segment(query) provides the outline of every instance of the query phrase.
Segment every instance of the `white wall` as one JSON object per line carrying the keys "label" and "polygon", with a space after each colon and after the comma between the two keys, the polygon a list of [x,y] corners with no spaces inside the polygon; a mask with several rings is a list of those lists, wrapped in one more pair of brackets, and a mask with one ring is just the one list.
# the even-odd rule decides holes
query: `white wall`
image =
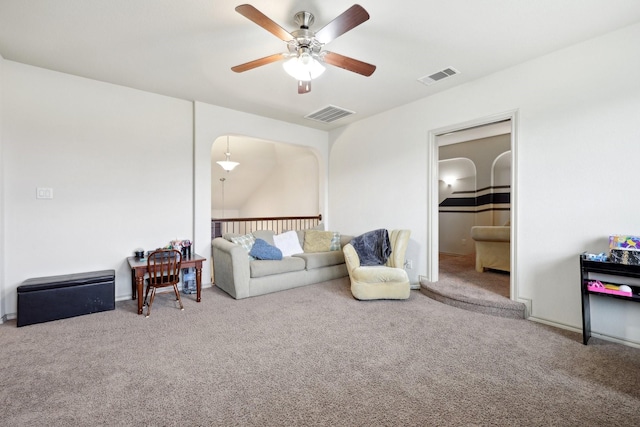
{"label": "white wall", "polygon": [[[439,251],[443,253],[465,255],[475,252],[474,244],[470,234],[471,229],[476,223],[475,205],[471,207],[451,207],[451,210],[458,212],[453,212],[440,208],[439,216]],[[475,197],[476,183],[476,176],[475,175],[457,179],[450,187],[443,182],[439,182],[439,190],[440,194],[447,192],[468,192],[461,197]],[[470,162],[469,159],[459,159],[445,160],[443,162]],[[453,198],[456,197],[454,193]]]}
{"label": "white wall", "polygon": [[[4,207],[5,223],[3,241],[6,246],[3,306],[6,314],[16,314],[16,289],[26,278],[107,269],[116,269],[116,298],[131,298],[131,280],[126,258],[136,248],[155,249],[176,238],[193,239],[192,144],[192,103],[184,101],[46,70],[4,60],[2,78],[3,157],[5,203]],[[53,200],[36,200],[36,187],[53,187]]]}
{"label": "white wall", "polygon": [[[2,230],[2,237],[5,233],[4,208],[5,188],[3,147],[4,147],[3,115],[4,97],[3,87],[4,65],[4,59],[0,54],[0,230]],[[0,323],[4,320],[7,313],[4,301],[6,300],[7,294],[5,274],[5,239],[0,237]]]}
{"label": "white wall", "polygon": [[[440,166],[448,168],[450,164],[455,164],[463,158],[472,163],[476,172],[473,181],[467,181],[467,185],[457,182],[452,186],[455,192],[470,191],[471,193],[457,195],[457,197],[476,197],[480,199],[475,202],[482,201],[487,194],[504,191],[492,190],[493,178],[493,164],[499,155],[510,150],[511,140],[511,134],[503,134],[446,145],[439,144],[442,138],[438,138],[439,148],[439,175],[443,175]],[[478,225],[495,225],[496,213],[493,209],[495,204],[484,204],[466,208],[452,206],[439,208],[439,252],[454,254],[470,254],[475,252],[475,245],[471,237],[471,227]],[[508,180],[505,184],[510,185],[510,169],[507,173]],[[503,215],[509,219],[509,212],[505,211]],[[451,197],[456,199],[456,193]],[[460,172],[457,176],[464,176]],[[456,212],[461,210],[467,213]],[[499,224],[504,224],[506,220]]]}
{"label": "white wall", "polygon": [[[5,223],[2,242],[8,250],[3,258],[2,311],[11,318],[16,314],[16,289],[26,278],[104,269],[116,269],[116,298],[121,299],[131,298],[130,272],[126,260],[135,248],[153,249],[177,238],[191,239],[198,253],[210,259],[211,167],[211,145],[217,136],[229,133],[242,134],[311,148],[320,160],[318,207],[326,219],[327,133],[218,107],[175,99],[3,60],[0,91],[3,126],[1,130],[4,206],[2,213]],[[54,196],[53,200],[36,200],[36,187],[52,187]],[[209,262],[203,272],[204,285],[210,282]],[[200,120],[196,124],[194,137],[194,113]]]}
{"label": "white wall", "polygon": [[[511,181],[511,172],[512,168],[511,157],[511,151],[508,151],[499,156],[494,163],[493,174],[493,180],[492,185],[497,187],[502,186],[508,186],[510,193]],[[493,220],[492,225],[501,226],[505,225],[506,223],[510,221],[510,210],[495,210],[493,213]],[[499,189],[498,192],[506,192],[508,189]],[[504,205],[497,205],[500,207],[504,207]]]}
{"label": "white wall", "polygon": [[319,167],[317,158],[310,151],[306,150],[298,155],[285,158],[283,163],[280,159],[277,165],[242,207],[241,212],[241,217],[288,216],[309,216],[318,215],[319,211],[318,172]]}
{"label": "white wall", "polygon": [[[426,274],[427,220],[427,199],[427,150],[429,132],[518,109],[518,119],[515,137],[517,151],[514,164],[517,205],[513,205],[517,263],[516,282],[522,297],[531,299],[533,319],[573,328],[581,328],[581,316],[578,254],[582,252],[607,250],[607,235],[617,233],[640,234],[637,214],[640,202],[633,194],[633,185],[619,184],[620,172],[633,170],[633,162],[640,157],[638,114],[640,108],[640,57],[636,51],[640,40],[640,23],[551,54],[331,132],[330,193],[330,214],[336,229],[360,232],[383,226],[389,228],[404,227],[411,228],[413,245],[407,255],[414,257],[413,280],[419,274]],[[640,344],[640,305],[595,297],[592,306],[592,326],[594,332]]]}
{"label": "white wall", "polygon": [[510,150],[510,144],[511,136],[507,134],[490,137],[443,146],[439,148],[439,159],[468,158],[473,162],[476,168],[476,189],[482,189],[492,186],[492,169],[494,161],[498,156],[506,151]]}
{"label": "white wall", "polygon": [[[314,151],[306,147],[296,145],[279,143],[232,134],[230,145],[232,152],[232,158],[240,163],[232,172],[225,172],[216,162],[223,159],[226,151],[226,136],[219,137],[212,143],[212,175],[211,180],[212,218],[222,218],[222,208],[224,204],[224,217],[231,218],[257,216],[257,217],[272,216],[317,215],[320,197],[319,192],[318,159]],[[224,200],[222,196],[222,182],[224,177]]]}
{"label": "white wall", "polygon": [[[194,243],[196,252],[210,259],[211,253],[210,237],[211,227],[211,147],[216,138],[222,135],[233,134],[302,146],[311,148],[319,160],[319,211],[325,219],[327,226],[331,224],[327,215],[327,197],[328,141],[326,132],[300,126],[207,104],[195,102],[195,139],[194,158],[195,232],[196,239]],[[203,283],[211,283],[210,263],[207,263],[203,270]]]}

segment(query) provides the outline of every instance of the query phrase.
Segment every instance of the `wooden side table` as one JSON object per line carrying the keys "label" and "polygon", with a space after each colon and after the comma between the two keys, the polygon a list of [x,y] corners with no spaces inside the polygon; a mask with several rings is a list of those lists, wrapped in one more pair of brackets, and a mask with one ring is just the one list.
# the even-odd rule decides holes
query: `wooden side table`
{"label": "wooden side table", "polygon": [[[132,298],[134,301],[138,295],[138,313],[139,315],[143,313],[143,300],[144,278],[145,274],[147,274],[147,263],[146,259],[142,260],[134,256],[126,258],[131,269],[132,285]],[[195,268],[196,274],[196,287],[197,291],[196,296],[196,301],[201,302],[201,279],[202,263],[207,259],[197,254],[193,253],[191,256],[182,258],[181,268]]]}

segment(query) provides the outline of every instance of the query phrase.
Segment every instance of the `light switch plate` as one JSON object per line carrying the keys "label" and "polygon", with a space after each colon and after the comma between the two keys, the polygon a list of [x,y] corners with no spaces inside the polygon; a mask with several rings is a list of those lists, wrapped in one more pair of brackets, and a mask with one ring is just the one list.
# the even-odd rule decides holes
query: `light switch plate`
{"label": "light switch plate", "polygon": [[39,199],[53,199],[53,189],[51,188],[38,187],[37,190],[36,198]]}

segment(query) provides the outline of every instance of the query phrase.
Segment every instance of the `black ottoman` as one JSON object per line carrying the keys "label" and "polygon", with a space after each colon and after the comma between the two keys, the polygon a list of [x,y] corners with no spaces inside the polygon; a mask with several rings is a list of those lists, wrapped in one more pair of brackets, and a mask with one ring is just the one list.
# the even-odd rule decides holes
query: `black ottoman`
{"label": "black ottoman", "polygon": [[105,270],[100,271],[27,279],[17,289],[17,327],[22,326],[115,309],[115,270]]}

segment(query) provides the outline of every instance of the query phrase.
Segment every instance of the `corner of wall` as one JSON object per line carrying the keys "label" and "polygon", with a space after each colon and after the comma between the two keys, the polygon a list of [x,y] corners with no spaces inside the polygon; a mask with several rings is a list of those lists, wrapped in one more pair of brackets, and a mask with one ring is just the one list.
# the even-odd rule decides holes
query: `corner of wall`
{"label": "corner of wall", "polygon": [[4,75],[3,71],[4,63],[4,59],[0,54],[0,230],[2,230],[0,241],[0,302],[0,318],[3,322],[7,319],[6,308],[4,305],[5,297],[5,267],[4,263],[5,258],[4,221],[5,216],[4,201],[5,194],[4,165],[4,158],[3,154],[4,148],[3,140],[4,134],[3,127],[4,87]]}

